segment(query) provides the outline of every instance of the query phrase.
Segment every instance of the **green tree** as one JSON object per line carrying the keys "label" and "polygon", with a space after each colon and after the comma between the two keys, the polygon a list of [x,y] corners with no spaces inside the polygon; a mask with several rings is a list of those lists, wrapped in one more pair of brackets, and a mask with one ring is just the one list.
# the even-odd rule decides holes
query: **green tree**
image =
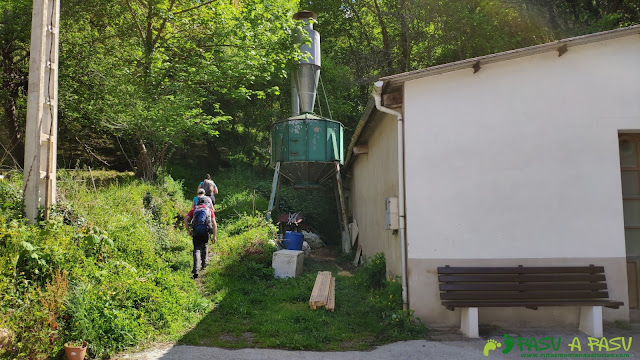
{"label": "green tree", "polygon": [[554,33],[556,37],[561,38],[609,30],[620,27],[628,26],[640,23],[640,3],[636,0],[568,0],[563,1],[551,0],[526,0],[519,3],[519,7],[530,16],[536,19]]}
{"label": "green tree", "polygon": [[147,1],[124,0],[107,6],[98,2],[75,2],[85,15],[74,16],[74,24],[68,24],[65,60],[70,66],[65,70],[60,94],[65,93],[64,114],[72,133],[85,132],[87,137],[105,134],[118,142],[122,154],[143,178],[152,179],[173,149],[181,147],[193,137],[215,139],[221,122],[231,119],[222,109],[221,104],[277,93],[277,89],[263,87],[273,78],[282,76],[284,67],[295,52],[289,36],[294,22],[290,19],[291,5],[289,1],[251,1],[239,2],[159,0]]}
{"label": "green tree", "polygon": [[23,165],[24,157],[24,133],[23,129],[26,115],[24,97],[27,88],[28,80],[29,48],[32,2],[23,0],[1,0],[0,5],[0,101],[2,108],[2,117],[0,121],[7,133],[0,132],[0,141],[1,147],[0,166],[6,158],[11,158],[11,164]]}
{"label": "green tree", "polygon": [[336,68],[323,67],[323,76],[340,82],[340,77],[331,74],[337,72],[346,75],[340,65],[347,65],[351,86],[343,89],[337,87],[330,93],[337,99],[352,99],[350,106],[340,106],[334,113],[334,118],[343,119],[347,129],[353,129],[360,111],[367,100],[371,82],[383,76],[425,68],[431,66],[552,41],[568,36],[611,29],[640,22],[639,12],[640,4],[634,0],[538,0],[508,1],[486,0],[454,0],[448,1],[426,0],[326,0],[321,2],[302,0],[301,6],[317,13],[319,17],[318,29],[322,35],[323,62]]}

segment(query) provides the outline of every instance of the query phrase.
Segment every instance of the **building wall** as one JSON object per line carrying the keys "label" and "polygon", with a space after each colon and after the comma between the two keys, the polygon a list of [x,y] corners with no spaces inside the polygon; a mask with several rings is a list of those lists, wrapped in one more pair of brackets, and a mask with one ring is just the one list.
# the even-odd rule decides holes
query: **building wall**
{"label": "building wall", "polygon": [[367,154],[354,155],[356,157],[353,163],[350,190],[350,205],[353,217],[357,222],[359,230],[359,241],[362,246],[363,255],[369,257],[380,252],[385,253],[388,275],[401,275],[401,260],[399,236],[385,229],[385,198],[398,196],[397,132],[397,119],[389,114],[377,113],[375,117],[371,119],[365,134],[369,150]]}
{"label": "building wall", "polygon": [[[407,228],[410,306],[425,320],[437,324],[451,324],[454,314],[439,304],[436,267],[446,265],[547,265],[588,264],[605,265],[612,298],[627,302],[624,235],[618,141],[618,131],[640,131],[640,35],[573,47],[561,57],[552,52],[485,65],[475,75],[470,68],[405,82],[406,186]],[[533,313],[540,320],[546,316],[549,321],[574,322],[575,318],[557,317],[552,309]],[[491,321],[516,320],[511,313],[481,309],[480,314],[491,314]],[[628,307],[605,313],[605,319],[628,318]]]}

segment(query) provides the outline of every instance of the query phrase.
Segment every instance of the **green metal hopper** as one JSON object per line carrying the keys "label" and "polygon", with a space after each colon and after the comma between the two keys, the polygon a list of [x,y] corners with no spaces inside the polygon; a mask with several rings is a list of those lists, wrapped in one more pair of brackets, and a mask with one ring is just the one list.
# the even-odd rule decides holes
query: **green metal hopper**
{"label": "green metal hopper", "polygon": [[280,174],[292,181],[295,187],[304,187],[317,186],[335,173],[336,167],[335,162],[344,163],[344,126],[339,122],[318,116],[311,113],[306,113],[276,122],[272,125],[271,134],[271,162],[273,166],[280,161]]}

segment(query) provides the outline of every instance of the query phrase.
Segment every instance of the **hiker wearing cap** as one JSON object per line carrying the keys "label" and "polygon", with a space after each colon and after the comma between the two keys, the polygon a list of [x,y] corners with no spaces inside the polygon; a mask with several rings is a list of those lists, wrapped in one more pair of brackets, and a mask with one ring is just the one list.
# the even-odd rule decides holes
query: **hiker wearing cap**
{"label": "hiker wearing cap", "polygon": [[196,207],[198,202],[200,198],[204,198],[208,206],[210,206],[213,210],[213,204],[210,198],[206,196],[205,195],[205,190],[200,188],[201,189],[198,189],[197,195],[193,200],[193,207]]}
{"label": "hiker wearing cap", "polygon": [[193,266],[192,271],[194,279],[198,277],[199,271],[203,270],[207,266],[208,248],[209,237],[212,233],[213,243],[216,242],[217,225],[213,208],[210,204],[209,200],[206,196],[198,197],[197,204],[189,212],[185,217],[184,224],[187,231],[192,238],[193,242]]}

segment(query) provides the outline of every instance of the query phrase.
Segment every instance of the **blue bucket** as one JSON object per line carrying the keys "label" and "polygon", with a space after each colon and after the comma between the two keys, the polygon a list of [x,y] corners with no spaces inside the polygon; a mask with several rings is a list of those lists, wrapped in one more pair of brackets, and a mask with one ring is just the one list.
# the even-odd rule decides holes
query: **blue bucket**
{"label": "blue bucket", "polygon": [[288,250],[302,250],[302,247],[304,239],[304,235],[301,233],[290,231],[286,231],[285,234],[283,244]]}

